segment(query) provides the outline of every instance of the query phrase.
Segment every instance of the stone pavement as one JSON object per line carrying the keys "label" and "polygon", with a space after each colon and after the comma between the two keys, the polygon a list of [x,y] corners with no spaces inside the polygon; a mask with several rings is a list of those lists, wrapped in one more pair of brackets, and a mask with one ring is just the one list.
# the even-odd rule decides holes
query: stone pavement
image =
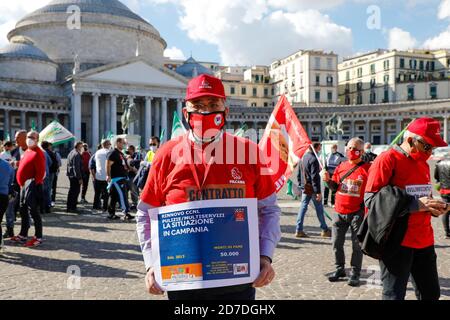
{"label": "stone pavement", "polygon": [[[135,224],[121,221],[109,221],[101,213],[90,210],[88,205],[82,207],[85,213],[81,215],[67,214],[64,210],[68,188],[68,181],[63,172],[60,176],[56,211],[51,214],[44,215],[44,244],[40,247],[31,249],[10,245],[6,240],[7,250],[5,256],[0,257],[0,299],[165,299],[165,297],[150,296],[146,293],[144,283],[144,267],[135,231]],[[296,239],[294,236],[296,216],[300,202],[289,200],[279,200],[283,213],[281,219],[282,238],[274,258],[274,265],[277,275],[273,283],[269,286],[258,290],[257,299],[380,299],[380,289],[376,284],[376,261],[365,257],[363,262],[365,271],[362,286],[355,288],[349,287],[345,282],[329,283],[325,276],[333,270],[333,259],[330,240],[320,238],[320,232],[314,210],[310,207],[305,222],[305,231],[312,236],[307,239]],[[450,240],[443,239],[443,231],[439,220],[434,221],[442,299],[450,299]],[[93,199],[93,190],[90,185],[87,199],[91,204]],[[346,252],[348,258],[351,252],[350,241],[346,241]],[[408,291],[408,299],[415,299],[411,287]],[[30,235],[34,232],[32,227]]]}

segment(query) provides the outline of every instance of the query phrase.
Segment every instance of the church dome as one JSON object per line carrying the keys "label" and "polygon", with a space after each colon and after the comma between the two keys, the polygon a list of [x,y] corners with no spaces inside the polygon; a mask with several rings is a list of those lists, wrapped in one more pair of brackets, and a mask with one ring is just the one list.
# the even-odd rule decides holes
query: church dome
{"label": "church dome", "polygon": [[58,68],[56,64],[41,50],[35,46],[31,40],[21,36],[17,36],[11,39],[11,43],[5,47],[0,49],[0,77],[5,78],[15,79],[52,82],[56,81],[57,70]]}
{"label": "church dome", "polygon": [[213,75],[213,72],[204,66],[197,62],[194,58],[190,57],[190,58],[186,60],[183,64],[176,69],[176,72],[181,75],[187,78],[193,78],[202,74]]}
{"label": "church dome", "polygon": [[23,37],[18,37],[13,39],[12,43],[8,44],[6,47],[0,48],[0,58],[24,58],[44,61],[51,62],[49,58],[46,53],[41,50],[33,45],[31,41]]}
{"label": "church dome", "polygon": [[23,20],[26,20],[38,15],[50,13],[66,13],[69,6],[75,5],[79,7],[81,12],[107,14],[115,16],[120,16],[141,21],[146,23],[147,22],[138,15],[134,13],[126,6],[117,0],[54,0],[44,7],[35,11],[24,18]]}
{"label": "church dome", "polygon": [[34,44],[46,53],[51,60],[61,65],[71,64],[77,54],[83,70],[96,66],[128,60],[135,57],[138,46],[141,58],[157,65],[163,65],[163,54],[167,44],[161,37],[159,32],[148,22],[118,0],[53,0],[47,5],[26,16],[17,23],[15,29],[8,34],[8,40],[21,35],[33,40]]}

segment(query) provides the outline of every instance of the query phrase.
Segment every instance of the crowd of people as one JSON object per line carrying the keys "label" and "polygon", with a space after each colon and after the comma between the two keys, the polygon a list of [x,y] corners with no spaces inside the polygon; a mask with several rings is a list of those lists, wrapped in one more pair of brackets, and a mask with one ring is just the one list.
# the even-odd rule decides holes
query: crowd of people
{"label": "crowd of people", "polygon": [[[93,154],[86,143],[77,142],[67,158],[67,176],[70,182],[66,209],[68,213],[83,213],[77,206],[81,203],[88,206],[86,195],[91,181],[94,189],[93,211],[103,212],[111,220],[119,220],[118,207],[125,222],[135,220],[147,274],[145,279],[149,294],[162,294],[163,290],[155,280],[155,270],[153,264],[149,209],[192,201],[222,198],[257,198],[260,258],[260,274],[253,283],[198,290],[171,291],[168,295],[169,299],[255,299],[255,288],[269,285],[276,275],[272,263],[275,249],[281,237],[280,222],[281,211],[277,201],[276,189],[271,177],[262,173],[266,165],[259,160],[255,163],[240,163],[226,142],[248,153],[256,148],[251,141],[226,133],[224,129],[229,110],[225,104],[226,96],[221,80],[207,75],[200,75],[189,82],[183,115],[189,127],[187,133],[164,144],[161,148],[159,139],[153,136],[149,142],[149,150],[145,155],[119,137],[112,141],[104,139]],[[450,158],[436,163],[435,178],[442,199],[432,196],[432,184],[428,161],[434,148],[448,145],[441,139],[439,122],[430,118],[419,118],[412,122],[404,133],[402,145],[396,145],[378,156],[371,152],[371,145],[356,137],[349,140],[345,147],[345,155],[338,152],[338,145],[333,145],[323,164],[318,160],[322,145],[318,142],[312,144],[299,163],[298,181],[302,196],[294,235],[299,238],[309,237],[304,230],[304,220],[309,203],[313,202],[320,225],[322,237],[331,238],[335,269],[327,279],[332,283],[346,278],[344,248],[347,231],[350,227],[352,245],[351,270],[347,285],[359,286],[363,257],[367,255],[380,260],[383,299],[400,300],[405,298],[408,280],[411,275],[418,299],[435,300],[440,296],[432,217],[442,217],[446,234],[449,240]],[[20,131],[15,135],[15,144],[5,141],[0,157],[0,222],[6,211],[7,227],[4,237],[29,247],[42,244],[43,230],[41,215],[50,212],[53,206],[61,160],[50,143],[43,141],[39,147],[39,133]],[[172,161],[172,150],[181,148],[200,161],[179,164]],[[214,156],[206,153],[211,145],[216,152],[234,159],[232,164],[214,162]],[[330,206],[334,208],[331,227],[327,225],[324,208],[331,193]],[[21,217],[21,230],[14,236],[14,222],[17,211]],[[29,239],[30,217],[34,220],[35,236]],[[240,192],[231,193],[223,192],[229,188],[238,188]],[[326,190],[322,199],[322,185]]]}
{"label": "crowd of people", "polygon": [[[62,161],[60,153],[53,149],[52,143],[39,140],[39,133],[34,131],[19,130],[15,136],[15,141],[6,141],[0,144],[0,223],[1,223],[6,212],[6,229],[4,234],[0,225],[0,250],[4,251],[4,239],[30,247],[36,247],[42,243],[43,235],[43,228],[41,215],[51,213],[56,201],[56,194]],[[66,212],[82,214],[84,210],[78,210],[77,204],[88,205],[86,195],[91,182],[95,193],[92,211],[99,210],[113,220],[121,218],[115,213],[118,206],[121,210],[125,220],[129,221],[134,219],[130,212],[136,211],[140,192],[145,184],[151,162],[160,144],[159,138],[153,136],[150,142],[150,150],[145,154],[137,153],[135,147],[131,145],[125,150],[125,141],[121,138],[115,139],[115,147],[111,148],[111,140],[103,140],[95,152],[91,154],[89,147],[86,143],[80,142],[75,143],[75,147],[68,155],[66,173],[70,185],[67,195]],[[28,234],[32,219],[35,231],[34,237],[29,238]],[[20,219],[20,232],[16,235],[14,229],[18,215]]]}

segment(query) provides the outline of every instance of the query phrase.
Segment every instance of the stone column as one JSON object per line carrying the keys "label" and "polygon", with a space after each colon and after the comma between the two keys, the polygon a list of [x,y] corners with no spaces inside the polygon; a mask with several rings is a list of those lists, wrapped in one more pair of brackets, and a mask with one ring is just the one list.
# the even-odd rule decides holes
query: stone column
{"label": "stone column", "polygon": [[145,146],[146,146],[152,135],[152,102],[153,98],[151,97],[145,97],[145,122],[144,120],[145,128]]}
{"label": "stone column", "polygon": [[168,101],[169,99],[165,97],[163,97],[162,100],[162,116],[161,114],[162,120],[161,119],[162,124],[162,128],[164,131],[163,140],[164,142],[167,141],[168,133],[168,114],[167,116],[168,110]]}
{"label": "stone column", "polygon": [[380,120],[380,129],[381,133],[380,131],[381,144],[386,144],[386,135],[385,131],[386,133],[385,126],[385,120],[386,119],[382,118]]}
{"label": "stone column", "polygon": [[110,106],[110,118],[111,122],[110,126],[111,126],[110,130],[115,136],[117,133],[117,99],[118,95],[114,95],[114,94],[110,96],[111,101]]}
{"label": "stone column", "polygon": [[351,134],[350,139],[354,137],[355,137],[355,132],[356,130],[355,125],[355,121],[353,118],[350,122],[350,132]]}
{"label": "stone column", "polygon": [[4,138],[6,141],[6,137],[9,136],[10,141],[12,139],[11,135],[10,124],[10,111],[7,109],[5,109],[4,112]]}
{"label": "stone column", "polygon": [[23,129],[28,130],[27,126],[26,117],[26,113],[27,112],[23,111],[20,113],[20,117],[21,129]]}
{"label": "stone column", "polygon": [[365,120],[366,133],[367,133],[366,137],[365,142],[369,142],[372,143],[371,138],[371,132],[370,123],[370,119],[366,119],[368,120]]}
{"label": "stone column", "polygon": [[[37,131],[39,132],[43,130],[43,113],[41,112],[37,112]],[[81,116],[80,114],[80,118],[81,120]],[[81,124],[80,125],[81,127]]]}
{"label": "stone column", "polygon": [[[136,130],[136,122],[134,122],[129,124],[128,133],[128,134],[133,135],[135,134]],[[128,96],[129,103],[132,104],[134,103],[135,96]],[[138,108],[136,104],[136,112]]]}
{"label": "stone column", "polygon": [[326,122],[327,121],[322,121],[321,124],[321,130],[322,128],[321,133],[322,131],[321,135],[321,137],[322,135],[321,140],[328,140],[328,137],[326,135],[326,130],[325,130],[327,125]]}
{"label": "stone column", "polygon": [[75,91],[73,94],[72,115],[72,126],[73,124],[72,132],[76,138],[77,140],[81,140],[81,109],[82,92]]}
{"label": "stone column", "polygon": [[53,119],[57,121],[59,121],[58,113],[55,112],[53,115]]}
{"label": "stone column", "polygon": [[161,121],[161,112],[160,105],[161,107],[161,102],[159,99],[155,101],[155,122],[154,135],[158,137],[160,137]]}
{"label": "stone column", "polygon": [[91,142],[92,146],[92,150],[96,150],[97,146],[99,143],[99,133],[100,135],[99,128],[99,97],[102,95],[99,93],[93,93],[92,96],[93,96],[92,101],[93,101],[92,106],[92,138]]}
{"label": "stone column", "polygon": [[181,121],[183,117],[182,111],[183,105],[183,99],[179,98],[181,99],[177,99],[177,112],[180,119]]}
{"label": "stone column", "polygon": [[448,130],[448,115],[445,115],[443,118],[443,133],[444,133],[443,137],[444,141],[448,143],[449,142],[448,135],[449,137]]}

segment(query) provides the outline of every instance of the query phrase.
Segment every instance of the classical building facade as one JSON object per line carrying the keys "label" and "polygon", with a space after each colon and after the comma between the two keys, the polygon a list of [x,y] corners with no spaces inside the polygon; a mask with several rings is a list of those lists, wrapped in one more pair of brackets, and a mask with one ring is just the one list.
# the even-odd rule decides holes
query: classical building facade
{"label": "classical building facade", "polygon": [[[321,141],[325,139],[325,129],[328,120],[335,114],[342,118],[344,132],[343,136],[331,136],[332,139],[348,140],[352,137],[357,136],[376,145],[383,144],[389,144],[405,127],[411,120],[420,117],[431,117],[440,121],[444,139],[449,143],[450,99],[418,101],[365,105],[314,107],[294,106],[294,110],[312,141]],[[258,139],[262,138],[260,130],[265,130],[273,108],[232,108],[227,127],[236,130],[245,124],[252,129],[258,129]]]}
{"label": "classical building facade", "polygon": [[[159,135],[164,128],[166,136],[170,129],[174,110],[181,112],[187,79],[165,67],[163,53],[167,45],[158,32],[152,25],[134,13],[118,0],[54,0],[44,7],[23,18],[8,35],[10,45],[0,50],[0,120],[3,138],[7,135],[13,136],[16,131],[22,128],[29,129],[33,122],[38,130],[56,118],[72,131],[76,137],[95,146],[107,132],[121,133],[120,119],[126,100],[135,102],[140,118],[130,128],[130,133],[141,134],[143,146],[151,135]],[[80,28],[68,28],[68,22],[76,12],[80,12]]]}
{"label": "classical building facade", "polygon": [[338,98],[338,93],[337,89],[338,81],[337,66],[338,60],[338,56],[332,52],[328,53],[321,51],[307,50],[305,51],[301,50],[283,59],[278,60],[272,63],[270,67],[270,72],[271,82],[274,86],[274,101],[276,102],[280,96],[284,94],[291,103],[296,103],[308,106],[313,105],[330,105],[337,104]]}
{"label": "classical building facade", "polygon": [[370,53],[346,59],[338,65],[339,75],[339,103],[344,105],[359,104],[370,104],[407,101],[437,99],[450,99],[450,82],[449,78],[450,58],[450,50],[438,50],[434,51],[422,50],[396,51],[378,50]]}

